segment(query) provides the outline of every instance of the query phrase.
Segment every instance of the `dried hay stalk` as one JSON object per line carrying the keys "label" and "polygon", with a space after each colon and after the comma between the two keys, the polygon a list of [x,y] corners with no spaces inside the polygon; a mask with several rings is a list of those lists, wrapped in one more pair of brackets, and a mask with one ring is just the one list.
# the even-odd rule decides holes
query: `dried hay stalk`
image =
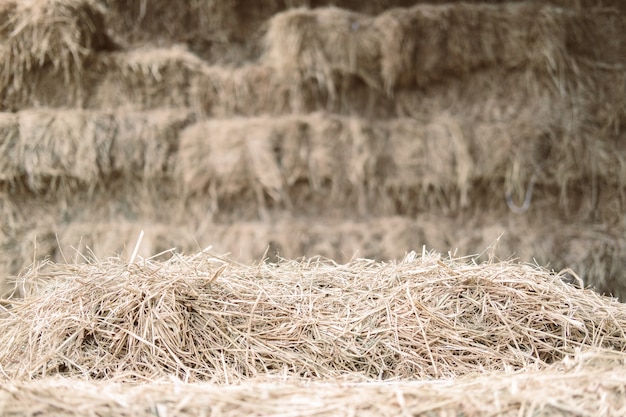
{"label": "dried hay stalk", "polygon": [[7,378],[40,378],[57,374],[76,377],[126,381],[173,377],[189,381],[235,382],[272,375],[327,379],[348,376],[373,380],[392,379],[456,378],[480,372],[543,369],[577,351],[600,350],[626,351],[626,311],[624,305],[588,290],[577,289],[561,281],[562,277],[532,266],[509,263],[476,264],[454,259],[445,260],[433,252],[420,257],[411,252],[402,262],[380,263],[362,259],[343,265],[310,259],[270,265],[246,266],[203,253],[190,257],[176,257],[165,263],[144,261],[130,265],[113,259],[86,265],[49,265],[24,275],[25,298],[14,303],[0,323],[0,369]]}
{"label": "dried hay stalk", "polygon": [[80,111],[76,110],[30,110],[3,116],[0,131],[3,135],[0,145],[0,163],[4,168],[1,180],[15,183],[24,182],[29,189],[36,192],[43,192],[80,184],[94,186],[113,174],[122,175],[131,181],[134,176],[153,180],[165,175],[171,146],[178,137],[178,131],[189,121],[189,113],[167,110],[125,113]]}
{"label": "dried hay stalk", "polygon": [[63,74],[64,86],[76,81],[81,77],[85,59],[91,55],[93,50],[107,48],[113,46],[105,33],[102,10],[93,0],[25,0],[20,2],[4,1],[0,7],[0,17],[4,17],[0,31],[3,38],[0,44],[0,61],[3,65],[0,77],[0,92],[4,94],[17,94],[30,77],[30,73],[50,64],[54,72]]}
{"label": "dried hay stalk", "polygon": [[70,417],[79,416],[89,413],[121,415],[125,414],[142,417],[153,417],[156,409],[159,415],[195,416],[207,413],[215,417],[271,415],[364,416],[426,415],[436,417],[455,415],[474,417],[489,415],[513,417],[525,414],[540,417],[582,415],[622,416],[626,404],[622,388],[626,384],[624,354],[590,353],[578,354],[548,369],[535,372],[505,373],[488,373],[456,380],[372,382],[357,382],[343,380],[306,382],[285,380],[256,380],[233,386],[216,386],[212,384],[187,384],[158,382],[138,384],[123,384],[112,381],[79,381],[74,379],[50,378],[33,381],[13,381],[5,383],[0,391],[0,399],[4,412],[9,415],[51,414]]}

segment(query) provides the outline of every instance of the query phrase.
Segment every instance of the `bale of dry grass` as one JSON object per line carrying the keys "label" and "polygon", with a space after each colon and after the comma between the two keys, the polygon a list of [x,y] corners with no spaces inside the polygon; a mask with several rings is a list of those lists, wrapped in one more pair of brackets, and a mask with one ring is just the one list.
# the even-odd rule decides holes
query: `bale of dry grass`
{"label": "bale of dry grass", "polygon": [[30,73],[42,70],[62,74],[63,85],[69,85],[79,79],[83,71],[84,61],[96,50],[110,48],[114,46],[107,36],[104,25],[103,10],[92,0],[28,0],[26,1],[6,1],[1,4],[0,16],[4,17],[0,32],[3,38],[0,44],[0,60],[3,66],[0,78],[0,91],[2,95],[11,94],[19,95],[20,90],[27,84]]}
{"label": "bale of dry grass", "polygon": [[164,47],[175,44],[186,43],[193,50],[204,56],[210,56],[211,49],[217,44],[224,44],[230,41],[232,37],[232,33],[237,26],[237,17],[236,2],[232,0],[186,0],[173,7],[170,2],[161,0],[135,0],[131,1],[105,0],[104,3],[109,10],[105,16],[108,26],[113,30],[120,41],[131,45],[156,44]]}
{"label": "bale of dry grass", "polygon": [[457,415],[476,417],[487,415],[512,416],[528,413],[539,417],[581,415],[621,416],[626,406],[622,390],[626,381],[624,370],[624,355],[589,352],[572,356],[546,370],[514,373],[490,373],[452,380],[417,381],[367,382],[345,380],[305,382],[296,380],[254,380],[239,385],[221,386],[210,384],[185,384],[160,381],[140,384],[128,384],[111,381],[86,381],[64,378],[49,378],[33,381],[11,381],[4,383],[0,395],[0,410],[9,415],[28,415],[36,412],[71,417],[92,413],[99,414],[131,414],[135,416],[153,416],[156,409],[159,415],[194,416],[210,412],[214,417],[270,415],[372,416],[423,415],[438,417]]}
{"label": "bale of dry grass", "polygon": [[162,110],[147,112],[99,112],[75,110],[30,110],[12,114],[3,114],[0,130],[3,134],[0,143],[0,163],[4,168],[1,181],[18,184],[22,183],[33,192],[51,192],[68,186],[85,185],[93,187],[113,175],[120,175],[129,180],[136,178],[155,180],[166,175],[168,161],[179,132],[189,120],[190,114],[184,111]]}
{"label": "bale of dry grass", "polygon": [[287,116],[276,118],[240,118],[203,121],[186,129],[181,135],[176,175],[184,185],[187,194],[196,195],[205,193],[214,198],[215,210],[219,210],[223,203],[229,204],[235,198],[250,202],[261,209],[269,205],[291,206],[291,200],[300,206],[324,199],[333,204],[360,200],[364,211],[366,203],[365,198],[378,181],[377,170],[386,151],[378,127],[369,125],[358,119],[331,117],[327,114],[315,114],[308,116]]}
{"label": "bale of dry grass", "polygon": [[266,49],[264,59],[283,75],[291,76],[295,74],[299,79],[310,80],[326,88],[331,96],[337,95],[336,79],[338,75],[359,77],[371,87],[375,88],[381,85],[379,64],[380,45],[378,32],[374,29],[371,17],[350,11],[330,7],[312,10],[296,9],[277,14],[269,22],[265,39]]}
{"label": "bale of dry grass", "polygon": [[101,54],[89,62],[85,77],[89,87],[89,93],[86,98],[85,107],[95,109],[112,109],[127,108],[141,110],[161,107],[178,108],[189,108],[191,104],[191,86],[194,78],[202,74],[207,63],[180,46],[167,48],[151,48]]}
{"label": "bale of dry grass", "polygon": [[291,10],[278,14],[270,20],[265,41],[267,45],[265,58],[281,72],[287,74],[297,73],[302,79],[311,79],[326,87],[333,95],[336,90],[334,82],[341,76],[358,76],[375,89],[384,84],[388,90],[415,85],[422,86],[451,77],[458,77],[473,71],[490,67],[518,68],[527,67],[536,69],[550,77],[567,67],[568,62],[567,39],[568,19],[576,19],[576,13],[553,6],[532,3],[484,4],[452,3],[444,5],[430,5],[418,4],[411,8],[398,8],[389,10],[373,18],[345,10],[331,8]]}
{"label": "bale of dry grass", "polygon": [[[560,198],[549,200],[567,216],[584,206],[588,215],[614,220],[621,209],[614,205],[598,208],[601,192],[616,192],[623,185],[626,173],[615,169],[626,166],[622,153],[608,151],[616,145],[614,138],[582,133],[580,124],[570,125],[554,113],[549,101],[543,101],[515,114],[491,107],[495,114],[484,121],[463,114],[455,115],[445,112],[431,118],[398,118],[387,121],[372,121],[357,117],[331,116],[327,113],[298,116],[216,119],[199,122],[182,132],[175,176],[183,183],[189,194],[209,194],[215,201],[214,211],[234,209],[244,203],[262,209],[267,206],[296,207],[306,210],[306,205],[313,203],[319,208],[355,206],[360,214],[389,213],[389,208],[402,213],[427,210],[435,206],[446,207],[449,212],[472,206],[492,196],[500,202],[506,194],[519,205],[529,198],[556,193]],[[488,195],[471,191],[486,186],[492,188]],[[596,184],[586,191],[575,184]],[[441,200],[437,203],[425,201],[427,197]]]}
{"label": "bale of dry grass", "polygon": [[322,379],[350,376],[372,380],[454,378],[481,372],[543,369],[578,351],[625,351],[626,308],[615,300],[564,283],[561,276],[530,265],[502,262],[478,264],[461,259],[445,259],[436,253],[408,254],[402,261],[381,263],[361,258],[344,265],[314,259],[248,266],[202,252],[192,257],[175,257],[164,263],[137,258],[133,264],[113,259],[84,265],[58,264],[34,268],[23,276],[24,299],[10,303],[6,316],[0,319],[0,368],[5,378],[35,379],[58,374],[86,379],[143,380],[172,377],[186,381],[239,382],[252,378],[276,375]]}
{"label": "bale of dry grass", "polygon": [[453,76],[459,76],[484,67],[504,67],[509,68],[532,67],[548,74],[556,72],[566,64],[567,54],[565,19],[569,16],[563,9],[532,3],[509,3],[500,5],[456,3],[445,5],[417,5],[409,9],[401,8],[390,10],[378,16],[376,22],[381,34],[381,65],[382,75],[388,89],[415,84],[421,86]]}
{"label": "bale of dry grass", "polygon": [[193,108],[199,115],[213,117],[226,117],[235,115],[256,116],[267,114],[274,115],[288,113],[303,108],[291,98],[296,92],[288,83],[276,76],[275,71],[268,65],[249,64],[236,68],[213,66],[207,69],[206,76],[194,78],[192,87],[193,101]]}

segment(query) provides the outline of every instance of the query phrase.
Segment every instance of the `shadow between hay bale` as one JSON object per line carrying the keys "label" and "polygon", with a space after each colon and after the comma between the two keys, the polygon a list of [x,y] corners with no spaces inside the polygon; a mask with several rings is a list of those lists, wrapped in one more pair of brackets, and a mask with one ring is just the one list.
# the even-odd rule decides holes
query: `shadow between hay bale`
{"label": "shadow between hay bale", "polygon": [[535,267],[505,263],[472,264],[457,260],[444,260],[432,252],[421,258],[411,253],[400,263],[380,263],[360,259],[344,265],[312,259],[271,265],[246,266],[201,253],[193,257],[176,257],[166,263],[144,261],[134,265],[112,260],[86,265],[47,265],[24,276],[25,297],[11,307],[1,320],[0,367],[5,378],[40,378],[57,374],[88,379],[141,380],[174,377],[187,381],[238,382],[257,377],[276,375],[321,379],[351,376],[373,380],[400,379],[456,378],[479,372],[542,369],[580,350],[625,350],[626,311],[622,304],[588,290],[580,290],[562,282],[561,277]]}

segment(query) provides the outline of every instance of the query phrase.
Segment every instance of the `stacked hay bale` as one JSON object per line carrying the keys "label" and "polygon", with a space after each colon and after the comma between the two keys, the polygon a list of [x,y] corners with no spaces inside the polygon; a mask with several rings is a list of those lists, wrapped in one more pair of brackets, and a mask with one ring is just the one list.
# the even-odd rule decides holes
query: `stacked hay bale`
{"label": "stacked hay bale", "polygon": [[142,228],[146,233],[144,255],[174,248],[187,251],[210,245],[243,261],[260,260],[271,242],[285,258],[319,254],[344,261],[356,255],[377,259],[397,258],[421,245],[475,255],[499,238],[499,256],[515,256],[559,269],[570,267],[598,290],[622,296],[626,292],[623,189],[626,163],[621,143],[626,112],[623,4],[570,1],[415,4],[411,2],[336,2],[333,8],[322,2],[259,2],[247,9],[237,2],[189,1],[176,10],[157,0],[134,2],[128,8],[116,1],[62,0],[18,2],[2,1],[0,13],[7,18],[0,53],[6,66],[1,83],[0,200],[3,277],[14,275],[36,258],[73,259],[88,248],[99,258],[128,251]]}

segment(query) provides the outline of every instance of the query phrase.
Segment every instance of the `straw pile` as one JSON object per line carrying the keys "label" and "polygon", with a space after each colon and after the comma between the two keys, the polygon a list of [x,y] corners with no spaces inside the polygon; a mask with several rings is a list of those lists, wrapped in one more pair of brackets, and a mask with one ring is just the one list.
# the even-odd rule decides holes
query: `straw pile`
{"label": "straw pile", "polygon": [[270,375],[327,379],[347,376],[370,379],[409,379],[456,378],[480,372],[542,369],[578,351],[597,350],[626,351],[626,311],[623,305],[589,290],[577,289],[563,282],[560,275],[526,265],[507,263],[476,264],[459,259],[443,259],[435,253],[409,254],[401,263],[379,263],[361,258],[344,265],[314,259],[245,266],[203,252],[191,257],[176,257],[165,263],[145,260],[130,264],[113,259],[84,265],[51,265],[31,269],[23,278],[24,299],[14,302],[0,322],[0,370],[6,378],[42,378],[57,374],[79,378],[130,381],[173,377],[188,381],[230,383]]}
{"label": "straw pile", "polygon": [[65,86],[77,81],[80,77],[85,60],[96,50],[112,48],[113,44],[107,36],[104,28],[103,11],[93,0],[51,0],[47,1],[27,0],[18,2],[5,0],[0,6],[0,16],[4,17],[0,31],[3,39],[0,43],[0,61],[3,65],[0,80],[0,92],[4,98],[7,95],[20,95],[32,74],[44,68],[49,72],[57,73]]}
{"label": "straw pile", "polygon": [[100,415],[166,416],[175,415],[184,417],[209,414],[216,417],[269,415],[366,416],[426,415],[443,417],[453,415],[476,417],[487,415],[509,416],[530,415],[539,417],[580,415],[585,416],[621,417],[626,409],[623,390],[626,381],[623,355],[590,353],[577,355],[543,371],[505,374],[494,373],[454,380],[420,381],[370,382],[363,383],[338,381],[316,382],[286,381],[256,381],[236,386],[218,386],[207,384],[149,383],[128,385],[109,381],[78,381],[73,379],[53,378],[27,382],[13,381],[0,386],[0,411],[7,415],[31,415],[36,414],[65,416]]}

